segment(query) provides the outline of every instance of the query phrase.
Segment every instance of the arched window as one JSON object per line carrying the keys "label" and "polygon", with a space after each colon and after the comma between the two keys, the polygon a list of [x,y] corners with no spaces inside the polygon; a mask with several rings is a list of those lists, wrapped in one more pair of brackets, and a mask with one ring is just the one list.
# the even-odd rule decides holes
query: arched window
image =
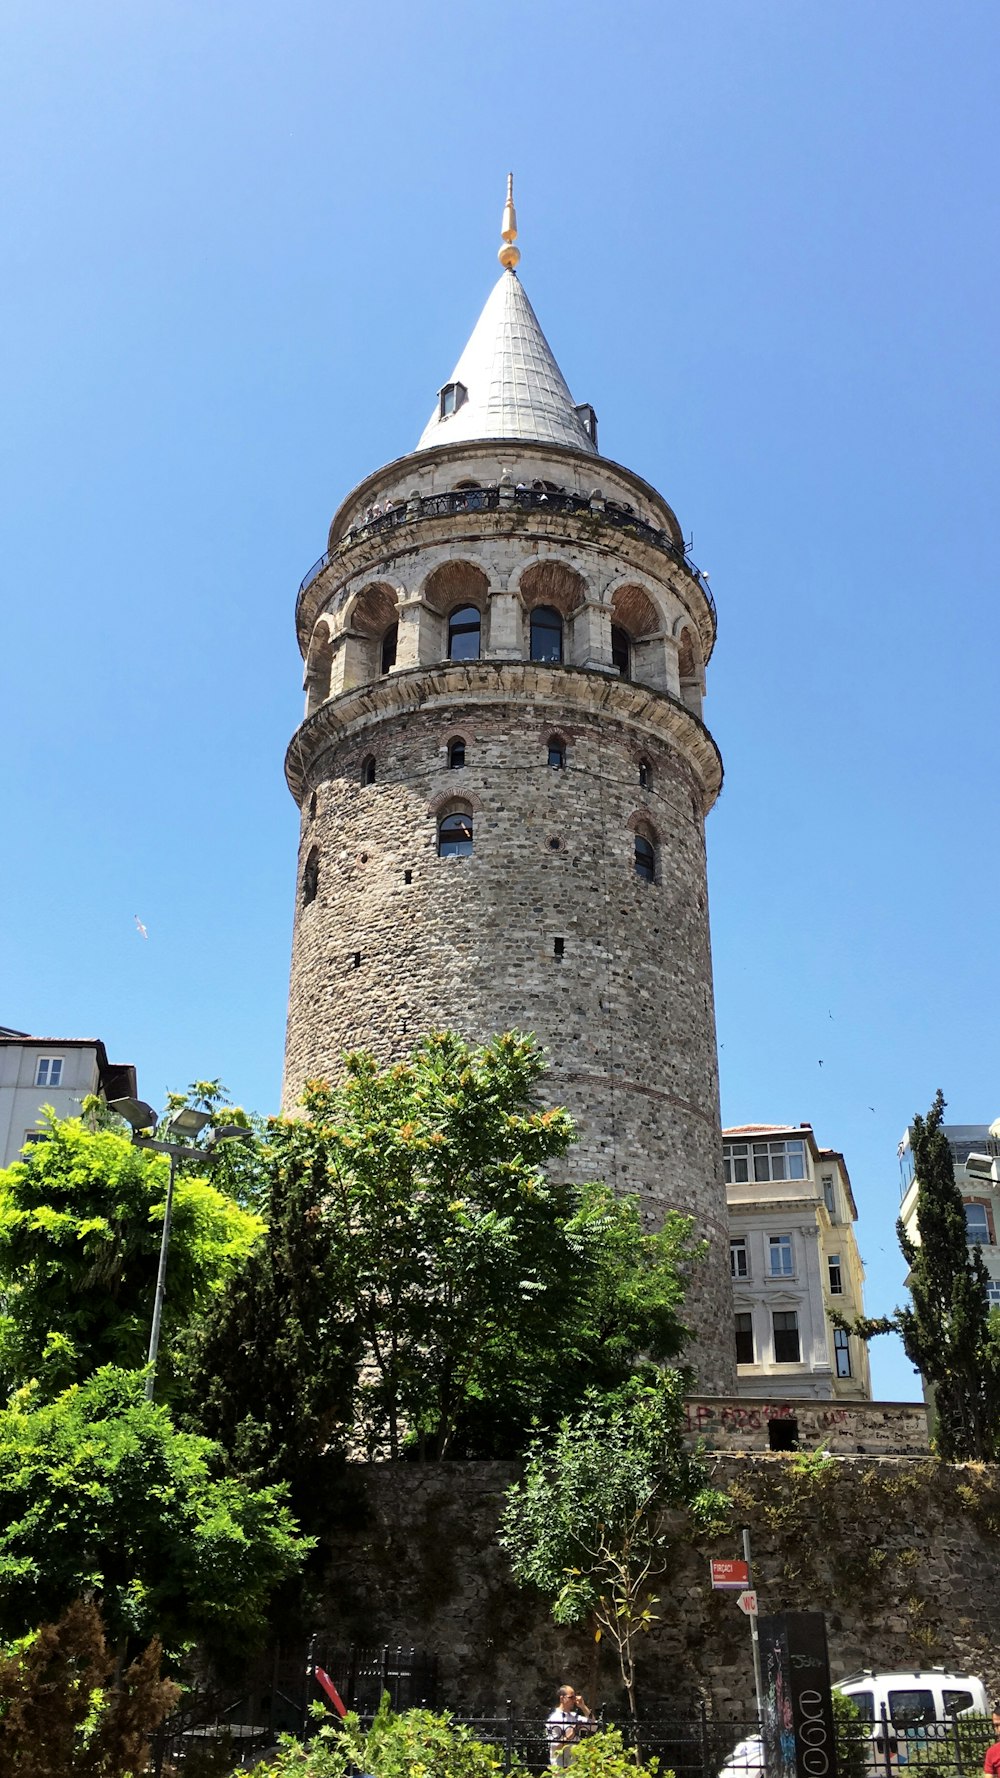
{"label": "arched window", "polygon": [[377,770],[375,757],[370,755],[365,758],[362,766],[361,777],[362,784],[366,786],[374,784],[376,780]]}
{"label": "arched window", "polygon": [[466,745],[464,739],[456,736],[448,745],[448,765],[450,769],[457,769],[464,768],[466,761]]}
{"label": "arched window", "polygon": [[532,661],[540,662],[561,663],[563,654],[562,643],[563,624],[560,613],[552,606],[540,605],[535,607],[530,616],[530,657]]}
{"label": "arched window", "polygon": [[478,659],[480,654],[481,615],[477,607],[471,606],[461,606],[452,611],[448,620],[448,659],[460,661]]}
{"label": "arched window", "polygon": [[469,856],[473,850],[473,818],[471,812],[454,812],[441,819],[438,830],[438,852],[440,856]]}
{"label": "arched window", "polygon": [[635,839],[634,861],[636,873],[646,881],[655,882],[656,874],[656,864],[655,849],[651,840],[643,834],[637,833]]}
{"label": "arched window", "polygon": [[647,760],[643,759],[638,762],[638,780],[640,787],[647,789],[651,787],[652,781],[652,770]]}
{"label": "arched window", "polygon": [[629,679],[631,670],[631,641],[628,631],[619,625],[612,624],[611,633],[611,643],[612,663],[623,679]]}
{"label": "arched window", "polygon": [[301,890],[303,905],[308,905],[315,900],[318,892],[319,870],[319,849],[314,847],[309,853],[303,871]]}
{"label": "arched window", "polygon": [[380,671],[382,676],[387,675],[393,668],[396,662],[398,631],[398,623],[393,623],[385,632],[382,638],[380,660]]}
{"label": "arched window", "polygon": [[317,793],[313,791],[310,797],[309,804],[309,820],[315,819],[317,813],[318,801]]}
{"label": "arched window", "polygon": [[560,737],[554,735],[549,737],[547,752],[547,762],[550,768],[564,769],[566,764],[566,751],[565,744]]}

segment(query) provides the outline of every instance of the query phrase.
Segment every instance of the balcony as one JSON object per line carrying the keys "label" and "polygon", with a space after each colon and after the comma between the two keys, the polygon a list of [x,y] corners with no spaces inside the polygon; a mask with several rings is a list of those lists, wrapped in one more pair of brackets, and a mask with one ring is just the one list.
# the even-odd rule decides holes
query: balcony
{"label": "balcony", "polygon": [[436,495],[415,496],[348,530],[334,547],[313,564],[301,582],[296,603],[297,624],[306,594],[323,572],[351,543],[391,534],[400,527],[442,517],[474,513],[517,510],[580,516],[620,530],[663,552],[696,582],[711,614],[713,642],[718,627],[714,597],[704,575],[668,531],[652,526],[639,518],[627,504],[565,492],[495,486],[447,491]]}

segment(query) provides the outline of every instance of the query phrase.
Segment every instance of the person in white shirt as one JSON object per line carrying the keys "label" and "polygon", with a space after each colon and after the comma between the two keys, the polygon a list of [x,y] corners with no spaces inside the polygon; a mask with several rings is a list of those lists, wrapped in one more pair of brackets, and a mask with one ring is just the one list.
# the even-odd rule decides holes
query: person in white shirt
{"label": "person in white shirt", "polygon": [[583,1735],[592,1731],[595,1725],[593,1712],[572,1686],[563,1685],[559,1690],[557,1707],[547,1717],[546,1730],[549,1747],[549,1762],[552,1769],[563,1770],[569,1765],[575,1745]]}

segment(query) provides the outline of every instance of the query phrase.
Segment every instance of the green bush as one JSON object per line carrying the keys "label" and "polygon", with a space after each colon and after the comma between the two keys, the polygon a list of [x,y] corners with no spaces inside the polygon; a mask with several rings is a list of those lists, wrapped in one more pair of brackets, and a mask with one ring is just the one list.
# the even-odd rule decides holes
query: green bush
{"label": "green bush", "polygon": [[[530,1778],[524,1768],[514,1762],[507,1768],[503,1748],[480,1741],[469,1729],[422,1708],[394,1714],[385,1695],[371,1728],[366,1732],[351,1712],[341,1725],[326,1723],[306,1745],[284,1736],[277,1759],[255,1768],[259,1778],[347,1778],[352,1771],[376,1778],[499,1778],[500,1773],[515,1778]],[[615,1728],[586,1737],[574,1752],[571,1771],[580,1778],[635,1778],[636,1760]],[[657,1775],[655,1758],[644,1769]],[[658,1778],[673,1778],[673,1774],[664,1772]]]}

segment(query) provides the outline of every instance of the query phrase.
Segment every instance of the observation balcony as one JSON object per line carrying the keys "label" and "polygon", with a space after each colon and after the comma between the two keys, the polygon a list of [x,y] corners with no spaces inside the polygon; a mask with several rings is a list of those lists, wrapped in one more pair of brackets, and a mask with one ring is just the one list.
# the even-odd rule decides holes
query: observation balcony
{"label": "observation balcony", "polygon": [[639,518],[627,504],[596,496],[589,497],[563,491],[493,486],[477,488],[456,489],[430,495],[414,495],[348,529],[333,548],[315,562],[301,581],[296,602],[296,622],[298,626],[310,590],[327,568],[357,542],[387,540],[401,528],[444,517],[482,513],[537,512],[540,516],[565,515],[586,519],[599,527],[608,527],[662,552],[696,583],[710,614],[712,646],[717,632],[716,604],[706,577],[667,530],[656,527]]}

